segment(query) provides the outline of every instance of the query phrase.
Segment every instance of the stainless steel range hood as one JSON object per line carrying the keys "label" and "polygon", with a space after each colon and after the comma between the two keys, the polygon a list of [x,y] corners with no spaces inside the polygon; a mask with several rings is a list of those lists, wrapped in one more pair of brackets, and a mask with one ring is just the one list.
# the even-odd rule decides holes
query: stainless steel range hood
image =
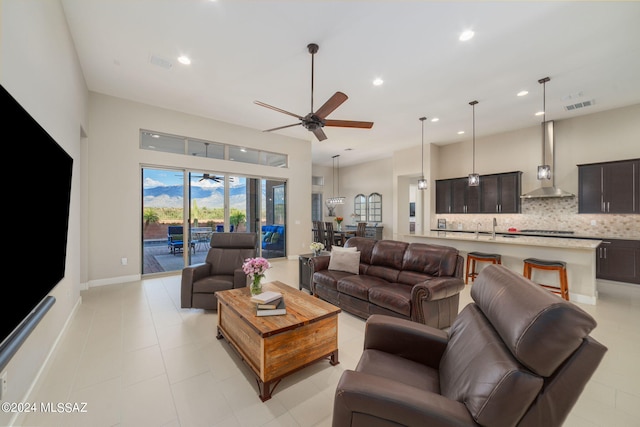
{"label": "stainless steel range hood", "polygon": [[522,195],[521,198],[550,198],[575,197],[575,195],[556,187],[555,184],[555,167],[554,158],[555,154],[554,150],[555,146],[554,133],[554,121],[548,121],[541,124],[543,135],[543,160],[545,165],[549,165],[551,170],[551,180],[541,180],[541,187]]}

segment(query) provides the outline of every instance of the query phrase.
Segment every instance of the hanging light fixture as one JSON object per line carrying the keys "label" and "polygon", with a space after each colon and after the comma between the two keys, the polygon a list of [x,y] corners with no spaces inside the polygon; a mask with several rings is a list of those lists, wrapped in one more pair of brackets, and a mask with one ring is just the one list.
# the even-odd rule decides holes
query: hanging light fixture
{"label": "hanging light fixture", "polygon": [[475,106],[479,101],[475,100],[468,103],[472,106],[472,142],[473,146],[472,163],[472,173],[468,175],[468,186],[479,186],[480,180],[480,175],[475,172]]}
{"label": "hanging light fixture", "polygon": [[[344,204],[346,198],[342,196],[335,196],[336,181],[337,182],[338,194],[340,190],[339,183],[339,155],[335,155],[331,158],[333,159],[332,192],[332,197],[327,199],[325,203],[329,211],[329,216],[334,216],[334,212],[336,205]],[[338,166],[338,168],[336,171],[336,162]]]}
{"label": "hanging light fixture", "polygon": [[426,117],[422,117],[418,119],[422,122],[422,141],[421,145],[422,149],[421,157],[422,165],[421,173],[421,177],[418,181],[418,188],[419,190],[423,190],[427,189],[427,181],[424,176],[424,122],[426,119]]}
{"label": "hanging light fixture", "polygon": [[543,85],[543,107],[542,114],[543,118],[542,125],[542,140],[543,144],[542,159],[543,164],[538,166],[537,171],[537,179],[542,180],[546,179],[547,180],[551,179],[551,168],[549,164],[544,164],[545,160],[546,138],[546,128],[545,130],[546,122],[546,83],[551,79],[548,77],[538,80],[538,82]]}

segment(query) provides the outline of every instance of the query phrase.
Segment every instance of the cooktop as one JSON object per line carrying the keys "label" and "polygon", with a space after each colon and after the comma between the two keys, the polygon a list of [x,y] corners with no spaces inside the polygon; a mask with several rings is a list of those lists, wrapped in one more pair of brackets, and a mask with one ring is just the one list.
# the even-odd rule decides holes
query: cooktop
{"label": "cooktop", "polygon": [[522,229],[524,230],[520,230],[520,232],[525,233],[530,233],[549,234],[574,234],[574,231],[554,230],[549,230],[529,229]]}

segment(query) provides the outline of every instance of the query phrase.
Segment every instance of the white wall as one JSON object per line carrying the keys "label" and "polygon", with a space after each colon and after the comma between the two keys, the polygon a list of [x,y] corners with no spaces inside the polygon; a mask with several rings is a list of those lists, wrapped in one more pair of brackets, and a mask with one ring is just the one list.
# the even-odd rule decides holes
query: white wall
{"label": "white wall", "polygon": [[[141,165],[163,167],[179,167],[235,173],[235,174],[288,180],[287,244],[289,256],[307,252],[311,237],[311,143],[307,141],[264,132],[95,93],[90,93],[89,174],[89,286],[137,279],[141,273]],[[143,150],[139,148],[140,128],[171,134],[244,146],[289,154],[289,168],[279,168],[199,157]],[[119,262],[122,257],[128,257],[128,265],[124,266]]]}
{"label": "white wall", "polygon": [[[56,302],[8,365],[8,389],[2,401],[17,402],[25,401],[26,395],[39,372],[80,298],[79,294],[81,223],[81,128],[86,127],[86,117],[87,93],[59,1],[31,0],[3,0],[0,4],[0,82],[18,101],[74,159],[67,253],[66,276],[50,294],[56,298]],[[10,185],[21,185],[22,180],[31,180],[30,185],[41,184],[46,190],[46,175],[56,171],[54,164],[49,171],[29,171],[29,141],[23,141],[5,133],[5,148],[19,154],[18,161],[25,167],[15,177],[17,181]],[[16,253],[16,266],[22,265],[26,257],[32,257],[34,271],[18,272],[19,281],[7,281],[7,286],[29,286],[30,280],[37,280],[37,269],[42,267],[46,259],[46,234],[43,234],[40,254],[35,250],[30,254]],[[0,415],[0,425],[11,425],[12,414],[2,411]],[[25,172],[34,172],[43,176],[35,181]]]}

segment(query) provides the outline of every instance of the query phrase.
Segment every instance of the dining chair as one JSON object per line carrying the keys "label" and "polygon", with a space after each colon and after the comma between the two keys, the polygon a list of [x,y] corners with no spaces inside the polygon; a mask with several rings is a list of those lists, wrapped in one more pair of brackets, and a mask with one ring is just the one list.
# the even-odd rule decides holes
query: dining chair
{"label": "dining chair", "polygon": [[358,222],[357,227],[355,234],[356,237],[365,237],[366,231],[367,222]]}
{"label": "dining chair", "polygon": [[[324,243],[326,248],[326,240],[325,236],[324,223],[321,221],[313,221],[313,229],[314,241],[316,242]],[[328,247],[327,250],[329,250]]]}
{"label": "dining chair", "polygon": [[335,233],[333,226],[333,222],[325,222],[325,231],[326,241],[325,246],[330,250],[332,246],[342,246],[342,236]]}

